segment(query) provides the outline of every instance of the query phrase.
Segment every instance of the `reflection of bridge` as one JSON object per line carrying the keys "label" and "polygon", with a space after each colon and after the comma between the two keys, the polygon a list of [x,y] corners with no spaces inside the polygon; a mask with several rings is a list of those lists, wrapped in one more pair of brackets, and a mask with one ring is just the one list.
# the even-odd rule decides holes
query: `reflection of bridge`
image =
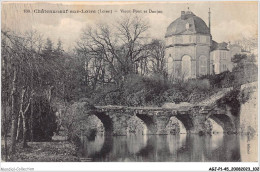
{"label": "reflection of bridge", "polygon": [[[150,135],[146,136],[138,135],[132,135],[119,137],[103,136],[103,141],[101,141],[102,146],[97,149],[95,145],[100,144],[100,140],[91,144],[87,143],[82,145],[81,152],[83,152],[84,161],[153,161],[161,161],[165,162],[170,161],[179,162],[190,161],[188,162],[217,161],[240,161],[239,137],[235,135],[230,136],[222,135],[222,134],[211,136],[206,136],[200,137],[197,135],[179,135]],[[94,151],[88,152],[87,149],[92,150],[96,150]],[[215,139],[214,145],[212,139]]]}
{"label": "reflection of bridge", "polygon": [[135,116],[142,120],[146,125],[148,129],[148,134],[168,134],[166,127],[171,117],[175,117],[182,122],[186,129],[188,133],[204,133],[208,132],[205,121],[210,118],[216,122],[222,127],[224,132],[229,132],[231,133],[236,132],[239,125],[239,118],[237,115],[233,115],[230,111],[231,107],[226,106],[221,108],[216,106],[216,101],[223,97],[233,89],[228,88],[221,91],[217,93],[208,99],[198,104],[194,105],[190,104],[180,105],[173,106],[169,108],[159,107],[137,107],[115,106],[95,106],[95,109],[93,109],[88,113],[95,115],[100,119],[104,126],[106,131],[115,135],[126,135],[128,128],[128,122],[131,117]]}

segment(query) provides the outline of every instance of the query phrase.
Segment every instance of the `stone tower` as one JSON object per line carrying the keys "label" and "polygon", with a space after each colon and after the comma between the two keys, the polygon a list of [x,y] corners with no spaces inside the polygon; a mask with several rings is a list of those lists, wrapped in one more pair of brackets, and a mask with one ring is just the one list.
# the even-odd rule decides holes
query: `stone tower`
{"label": "stone tower", "polygon": [[202,75],[210,74],[210,48],[212,39],[209,28],[203,20],[199,17],[198,17],[190,11],[182,11],[181,16],[174,21],[168,26],[165,37],[166,41],[166,58],[168,62],[167,65],[168,69],[169,77],[189,79],[187,78],[194,78],[198,77]]}

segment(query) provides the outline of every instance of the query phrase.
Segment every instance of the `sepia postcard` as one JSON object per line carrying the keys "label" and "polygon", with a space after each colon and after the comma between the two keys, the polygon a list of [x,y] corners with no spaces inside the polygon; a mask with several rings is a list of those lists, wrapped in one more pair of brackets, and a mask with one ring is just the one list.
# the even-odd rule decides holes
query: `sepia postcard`
{"label": "sepia postcard", "polygon": [[[56,169],[65,170],[66,161],[81,165],[89,167],[96,162],[130,162],[165,162],[172,166],[168,170],[175,171],[180,161],[184,170],[195,168],[184,164],[192,162],[198,162],[203,165],[207,162],[238,162],[219,166],[210,164],[202,170],[213,171],[259,171],[258,136],[258,1],[252,1],[142,1],[107,1],[101,2],[37,1],[26,2],[4,1],[1,5],[1,152],[2,171],[37,171],[34,165],[7,166],[12,162],[62,162]],[[40,169],[48,169],[43,164]],[[95,166],[101,166],[105,163],[99,163]]]}

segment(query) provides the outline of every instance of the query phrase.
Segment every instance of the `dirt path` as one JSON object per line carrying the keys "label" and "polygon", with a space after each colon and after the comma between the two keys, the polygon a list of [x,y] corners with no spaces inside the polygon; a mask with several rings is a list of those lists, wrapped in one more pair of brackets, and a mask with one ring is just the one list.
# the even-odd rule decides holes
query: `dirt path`
{"label": "dirt path", "polygon": [[[80,161],[78,157],[77,158],[76,146],[71,143],[67,141],[61,140],[55,140],[51,142],[28,142],[29,148],[22,148],[22,145],[18,143],[17,148],[17,152],[14,157],[14,162],[76,162]],[[2,159],[4,157],[3,153],[2,155]],[[4,147],[2,144],[2,148]],[[2,142],[3,144],[3,139]]]}

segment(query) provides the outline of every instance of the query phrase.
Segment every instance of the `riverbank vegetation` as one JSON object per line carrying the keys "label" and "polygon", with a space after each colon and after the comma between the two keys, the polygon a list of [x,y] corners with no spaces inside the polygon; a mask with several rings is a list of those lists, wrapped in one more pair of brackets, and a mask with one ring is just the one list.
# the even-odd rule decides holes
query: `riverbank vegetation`
{"label": "riverbank vegetation", "polygon": [[[64,144],[53,141],[54,134],[58,135],[61,130],[68,140],[73,140],[74,136],[82,129],[79,122],[84,117],[85,111],[79,112],[80,106],[85,106],[90,109],[95,105],[154,106],[161,106],[167,102],[177,103],[182,102],[196,103],[208,97],[224,87],[238,87],[243,84],[257,80],[257,68],[254,56],[236,55],[234,59],[236,66],[232,72],[226,72],[216,75],[210,75],[195,79],[185,80],[181,78],[169,78],[167,72],[166,58],[164,53],[165,47],[163,40],[153,39],[148,35],[149,25],[142,18],[124,18],[112,25],[104,24],[84,28],[80,37],[72,51],[63,50],[63,43],[59,40],[56,45],[50,38],[45,39],[43,35],[36,30],[18,34],[8,30],[1,30],[2,40],[2,62],[2,124],[2,159],[6,161],[22,161],[26,158],[24,152],[35,152],[36,147],[42,142],[51,142],[43,145],[38,152],[52,151],[48,154],[58,154],[63,155],[63,153],[54,151],[54,147],[59,147]],[[89,127],[94,119],[85,118],[85,125]],[[55,159],[43,160],[44,161],[63,161],[58,157],[49,156]],[[70,144],[66,142],[65,147],[72,150]],[[43,161],[36,158],[35,160]]]}

